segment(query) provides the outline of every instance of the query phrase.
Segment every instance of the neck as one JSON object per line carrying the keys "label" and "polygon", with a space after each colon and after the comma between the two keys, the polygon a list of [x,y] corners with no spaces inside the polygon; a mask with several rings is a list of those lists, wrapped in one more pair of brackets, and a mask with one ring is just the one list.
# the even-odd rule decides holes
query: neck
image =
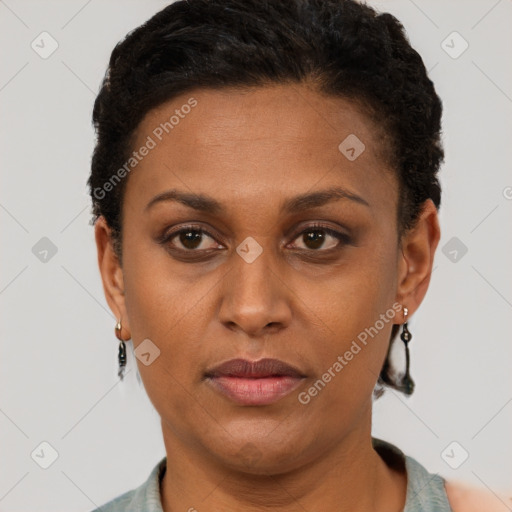
{"label": "neck", "polygon": [[204,510],[230,512],[253,512],[258,511],[303,512],[307,510],[322,510],[326,512],[359,512],[371,510],[395,512],[404,509],[406,488],[406,475],[390,469],[371,446],[371,416],[366,429],[356,429],[350,432],[325,453],[318,453],[306,464],[283,473],[273,474],[270,470],[257,474],[235,470],[205,454],[206,450],[182,443],[162,421],[167,458],[167,468],[161,484],[162,503],[164,512]]}

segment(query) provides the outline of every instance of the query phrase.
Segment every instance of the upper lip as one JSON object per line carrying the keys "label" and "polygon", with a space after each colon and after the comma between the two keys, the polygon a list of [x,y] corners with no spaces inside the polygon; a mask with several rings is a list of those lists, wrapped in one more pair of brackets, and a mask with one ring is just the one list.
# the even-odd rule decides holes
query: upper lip
{"label": "upper lip", "polygon": [[305,377],[299,369],[280,360],[267,358],[252,362],[241,358],[229,360],[209,370],[205,373],[206,377],[230,376],[232,377],[261,378],[275,376],[288,376],[301,378]]}

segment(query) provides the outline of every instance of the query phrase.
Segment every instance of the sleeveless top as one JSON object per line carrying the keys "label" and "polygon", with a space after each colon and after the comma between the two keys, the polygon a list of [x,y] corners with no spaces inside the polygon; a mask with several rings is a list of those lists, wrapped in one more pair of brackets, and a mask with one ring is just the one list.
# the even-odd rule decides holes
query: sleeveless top
{"label": "sleeveless top", "polygon": [[[390,468],[406,469],[407,479],[406,504],[402,512],[453,512],[450,507],[444,485],[445,481],[439,474],[429,473],[426,468],[410,456],[404,455],[402,451],[392,444],[386,441],[372,437],[372,443],[374,448]],[[160,494],[160,481],[165,473],[167,458],[163,457],[153,469],[147,480],[137,488],[128,491],[91,512],[163,512]]]}

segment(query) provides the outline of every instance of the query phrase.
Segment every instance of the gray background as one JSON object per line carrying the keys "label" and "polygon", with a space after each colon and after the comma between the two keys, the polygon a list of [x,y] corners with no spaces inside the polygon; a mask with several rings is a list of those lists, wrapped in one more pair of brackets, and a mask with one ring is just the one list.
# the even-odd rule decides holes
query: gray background
{"label": "gray background", "polygon": [[[97,266],[86,184],[94,138],[91,123],[92,104],[113,47],[124,35],[167,4],[160,1],[34,1],[0,0],[0,99],[2,118],[0,126],[1,187],[0,192],[1,251],[0,304],[2,310],[0,375],[0,511],[86,511],[141,483],[164,453],[159,418],[139,384],[131,352],[127,379],[119,384],[116,374],[117,341],[114,335],[114,318],[105,303]],[[410,399],[389,390],[375,405],[373,434],[394,443],[433,472],[499,491],[512,488],[512,411],[511,342],[512,313],[511,228],[512,201],[511,144],[512,139],[511,0],[451,1],[394,0],[368,2],[395,15],[402,21],[415,48],[420,52],[445,106],[443,124],[446,160],[441,172],[443,197],[440,215],[442,231],[431,286],[422,307],[410,322],[412,371],[418,387]],[[41,32],[49,32],[59,48],[44,60],[30,45],[48,53],[53,42]],[[59,457],[45,470],[39,465],[51,462],[51,449],[40,443],[49,442]],[[457,59],[464,41],[451,32],[456,31],[470,45]]]}

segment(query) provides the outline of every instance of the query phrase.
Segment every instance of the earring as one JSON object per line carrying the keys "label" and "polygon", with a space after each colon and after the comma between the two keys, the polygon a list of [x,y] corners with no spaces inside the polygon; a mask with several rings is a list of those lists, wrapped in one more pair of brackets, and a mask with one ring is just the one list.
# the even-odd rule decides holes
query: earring
{"label": "earring", "polygon": [[121,334],[122,328],[120,319],[116,324],[115,329],[116,337],[120,340],[118,354],[118,360],[119,366],[118,375],[122,381],[123,379],[127,360],[126,355],[126,346]]}
{"label": "earring", "polygon": [[405,393],[409,395],[413,392],[415,384],[409,373],[410,361],[408,342],[413,338],[407,326],[407,322],[408,308],[404,307],[404,322],[400,336],[405,346],[406,364],[406,370],[401,382],[402,388]]}

